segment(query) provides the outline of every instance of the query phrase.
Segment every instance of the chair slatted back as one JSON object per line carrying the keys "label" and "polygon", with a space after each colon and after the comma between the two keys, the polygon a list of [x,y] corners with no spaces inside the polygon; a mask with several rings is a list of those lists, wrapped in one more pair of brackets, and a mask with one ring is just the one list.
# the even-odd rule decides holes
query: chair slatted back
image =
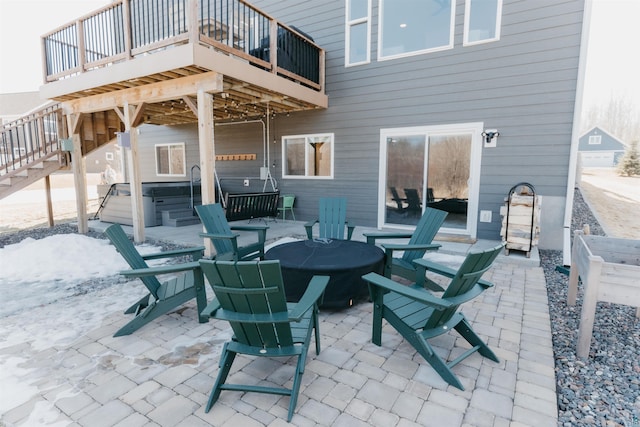
{"label": "chair slatted back", "polygon": [[[207,233],[216,234],[229,235],[233,234],[231,230],[222,207],[218,202],[214,204],[202,205],[195,206],[196,211]],[[235,251],[230,241],[222,239],[211,239],[217,254],[223,254]]]}
{"label": "chair slatted back", "polygon": [[[119,224],[112,224],[104,232],[116,249],[122,256],[134,271],[136,269],[148,268],[148,265],[136,249],[134,245],[129,239],[122,228]],[[157,300],[158,296],[157,292],[161,285],[157,278],[154,276],[144,276],[139,278]]]}
{"label": "chair slatted back", "polygon": [[295,200],[295,196],[291,195],[287,195],[283,196],[283,207],[284,209],[288,209],[293,208],[293,207]]}
{"label": "chair slatted back", "polygon": [[[409,245],[414,244],[428,244],[432,242],[443,223],[447,215],[447,212],[432,208],[427,208],[419,221],[413,234],[409,241]],[[421,258],[426,254],[426,249],[421,250],[410,250],[403,253],[402,259],[410,263],[415,259]]]}
{"label": "chair slatted back", "polygon": [[[469,253],[458,270],[456,274],[452,279],[442,296],[443,300],[454,298],[472,290],[473,287],[477,285],[483,274],[490,269],[494,261],[503,247],[503,245],[500,245],[483,251],[473,252]],[[460,304],[466,301],[459,301],[461,302],[441,311],[434,311],[433,315],[428,319],[425,328],[426,329],[434,328],[447,322],[455,314],[458,309]]]}
{"label": "chair slatted back", "polygon": [[229,321],[238,342],[254,347],[269,348],[287,347],[293,345],[291,329],[288,319],[287,306],[279,261],[245,261],[241,262],[225,261],[209,261],[201,260],[201,267],[211,286],[223,310],[223,317]]}
{"label": "chair slatted back", "polygon": [[419,193],[417,189],[409,189],[405,188],[404,191],[407,201],[408,205],[407,209],[411,211],[421,211],[422,207],[422,201],[420,197]]}
{"label": "chair slatted back", "polygon": [[338,239],[345,239],[346,220],[347,198],[319,198],[319,238]]}

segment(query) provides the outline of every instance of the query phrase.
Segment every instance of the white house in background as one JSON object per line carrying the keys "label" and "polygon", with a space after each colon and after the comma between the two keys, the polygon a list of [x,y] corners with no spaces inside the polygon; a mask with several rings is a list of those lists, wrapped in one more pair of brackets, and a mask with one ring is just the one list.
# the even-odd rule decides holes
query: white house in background
{"label": "white house in background", "polygon": [[599,127],[594,127],[579,138],[579,149],[581,164],[582,167],[613,167],[617,165],[624,154],[626,147],[624,143],[614,136]]}

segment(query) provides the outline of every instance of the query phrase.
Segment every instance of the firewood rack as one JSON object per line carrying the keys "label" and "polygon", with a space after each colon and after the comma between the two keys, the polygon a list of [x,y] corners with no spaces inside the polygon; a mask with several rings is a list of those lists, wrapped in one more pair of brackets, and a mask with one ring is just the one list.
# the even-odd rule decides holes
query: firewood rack
{"label": "firewood rack", "polygon": [[[505,249],[505,253],[509,255],[509,249],[515,249],[524,251],[529,258],[533,247],[534,233],[536,226],[535,214],[536,210],[536,192],[534,187],[532,184],[525,182],[520,182],[512,187],[508,193],[506,206],[507,208],[505,219],[505,225],[504,238],[506,242]],[[528,247],[520,245],[510,247],[509,242],[510,210],[511,211],[513,197],[516,193],[520,189],[519,194],[524,194],[532,196],[531,215],[531,220],[530,229],[528,234],[529,238]]]}

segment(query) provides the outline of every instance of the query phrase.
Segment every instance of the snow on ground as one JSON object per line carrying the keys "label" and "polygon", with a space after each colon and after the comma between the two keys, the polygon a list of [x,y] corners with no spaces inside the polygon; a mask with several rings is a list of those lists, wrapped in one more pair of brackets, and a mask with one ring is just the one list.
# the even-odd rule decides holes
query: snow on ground
{"label": "snow on ground", "polygon": [[[117,273],[130,268],[108,241],[77,234],[59,234],[36,240],[28,237],[19,243],[0,248],[0,349],[23,345],[25,350],[6,357],[0,357],[0,415],[27,402],[40,392],[35,382],[38,378],[55,376],[55,364],[52,359],[52,366],[32,369],[28,360],[30,351],[42,352],[52,348],[54,356],[90,331],[99,327],[107,317],[126,308],[147,293],[145,287],[137,280],[127,280]],[[40,401],[29,418],[28,425],[59,425],[54,422],[57,412]],[[138,245],[138,250],[144,254],[160,251],[160,247],[149,245]],[[200,344],[197,339],[182,343],[180,348],[175,349],[176,354],[191,346]],[[294,240],[283,239],[270,246]],[[149,264],[158,265],[165,261],[159,260]],[[231,335],[217,337],[226,341]],[[212,353],[205,357],[218,357]]]}
{"label": "snow on ground", "polygon": [[[28,238],[16,244],[0,248],[0,293],[2,300],[0,307],[0,349],[28,343],[32,350],[40,351],[50,348],[60,348],[70,344],[92,329],[98,327],[109,314],[123,309],[128,302],[133,302],[145,294],[144,286],[120,278],[118,271],[128,269],[128,265],[108,241],[75,234],[61,234],[37,240]],[[5,390],[11,390],[11,393],[3,393],[0,402],[0,414],[25,402],[38,392],[38,388],[23,380],[30,374],[27,369],[19,367],[27,365],[22,357],[13,356],[0,360],[0,382]],[[142,254],[159,251],[159,247],[141,244],[138,248]]]}
{"label": "snow on ground", "polygon": [[[0,248],[0,256],[2,267],[0,271],[0,293],[3,297],[3,302],[0,306],[0,318],[22,311],[53,303],[77,294],[93,292],[91,280],[114,276],[114,283],[118,281],[118,272],[129,268],[123,258],[107,240],[93,238],[76,234],[60,234],[37,240],[28,237],[19,243]],[[161,248],[150,245],[140,245],[138,249],[142,253],[158,252]]]}

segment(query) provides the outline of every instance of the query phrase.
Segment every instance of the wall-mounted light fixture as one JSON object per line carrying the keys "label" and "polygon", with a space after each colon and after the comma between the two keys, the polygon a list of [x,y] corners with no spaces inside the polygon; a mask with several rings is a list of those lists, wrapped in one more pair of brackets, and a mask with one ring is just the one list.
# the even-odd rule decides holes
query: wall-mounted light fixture
{"label": "wall-mounted light fixture", "polygon": [[482,135],[484,143],[484,147],[496,147],[497,145],[497,139],[500,134],[499,133],[496,129],[487,129],[480,135]]}

